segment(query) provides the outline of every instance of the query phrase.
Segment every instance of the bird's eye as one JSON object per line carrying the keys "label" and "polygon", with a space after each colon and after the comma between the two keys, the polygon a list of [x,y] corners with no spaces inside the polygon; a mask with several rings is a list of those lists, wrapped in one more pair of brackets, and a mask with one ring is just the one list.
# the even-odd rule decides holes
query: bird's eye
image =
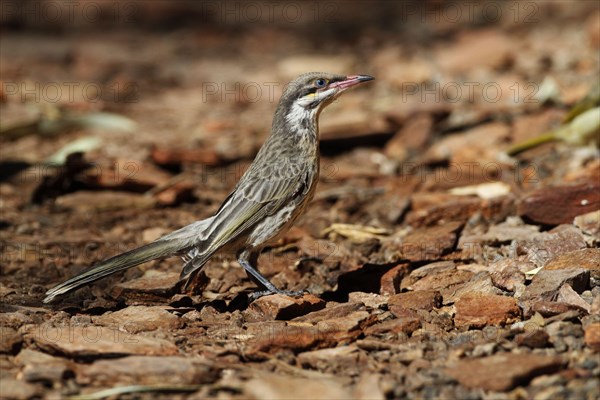
{"label": "bird's eye", "polygon": [[317,78],[314,83],[316,88],[322,88],[326,86],[328,82],[327,81],[326,79],[322,78]]}

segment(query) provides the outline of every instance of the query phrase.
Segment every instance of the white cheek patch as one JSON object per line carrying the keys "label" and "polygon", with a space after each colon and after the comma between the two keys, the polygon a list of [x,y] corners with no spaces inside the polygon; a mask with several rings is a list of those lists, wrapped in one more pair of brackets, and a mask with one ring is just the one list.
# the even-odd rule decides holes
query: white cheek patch
{"label": "white cheek patch", "polygon": [[310,94],[303,97],[298,100],[298,104],[305,107],[316,101],[318,102],[334,94],[336,90],[335,88],[332,88],[327,90]]}
{"label": "white cheek patch", "polygon": [[309,121],[312,120],[318,111],[319,107],[310,107],[311,103],[319,102],[326,98],[334,95],[337,89],[333,88],[322,92],[310,94],[298,99],[294,102],[285,118],[295,132],[304,133],[307,129],[305,121]]}
{"label": "white cheek patch", "polygon": [[316,98],[315,94],[310,94],[308,95],[303,97],[299,99],[295,102],[295,105],[299,105],[300,106],[305,107],[312,103],[312,102],[316,100]]}

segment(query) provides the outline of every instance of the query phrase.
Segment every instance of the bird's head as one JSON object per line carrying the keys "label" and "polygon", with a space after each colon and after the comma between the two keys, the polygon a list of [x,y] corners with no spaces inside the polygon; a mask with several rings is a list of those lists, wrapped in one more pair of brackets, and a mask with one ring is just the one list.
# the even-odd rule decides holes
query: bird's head
{"label": "bird's head", "polygon": [[333,102],[336,98],[349,89],[363,82],[369,81],[375,79],[367,75],[352,75],[348,76],[317,72],[312,72],[303,74],[288,84],[281,98],[274,122],[275,124],[282,119],[285,119],[286,124],[294,130],[304,131],[314,125],[317,117],[322,109]]}
{"label": "bird's head", "polygon": [[341,94],[350,88],[367,81],[373,80],[373,77],[366,75],[355,75],[347,76],[328,73],[312,72],[301,75],[290,83],[284,93],[283,97],[292,102],[305,109],[310,110],[322,108],[330,103]]}

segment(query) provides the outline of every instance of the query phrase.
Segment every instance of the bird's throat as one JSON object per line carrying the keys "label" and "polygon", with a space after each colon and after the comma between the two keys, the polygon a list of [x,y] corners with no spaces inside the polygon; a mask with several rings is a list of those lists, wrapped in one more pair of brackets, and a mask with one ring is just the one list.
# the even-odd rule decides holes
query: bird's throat
{"label": "bird's throat", "polygon": [[297,135],[303,137],[310,137],[316,139],[318,129],[317,122],[318,116],[320,113],[320,107],[311,108],[307,108],[297,103],[293,103],[285,117],[285,121],[288,131],[293,135]]}

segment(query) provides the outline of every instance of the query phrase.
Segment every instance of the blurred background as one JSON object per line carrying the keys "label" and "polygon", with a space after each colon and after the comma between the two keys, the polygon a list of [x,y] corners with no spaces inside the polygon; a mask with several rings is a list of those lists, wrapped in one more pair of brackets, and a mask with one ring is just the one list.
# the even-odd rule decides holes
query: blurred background
{"label": "blurred background", "polygon": [[[201,144],[227,158],[245,156],[261,141],[270,124],[270,114],[285,83],[303,71],[320,70],[342,73],[370,73],[380,80],[343,106],[359,125],[369,122],[373,125],[359,133],[375,133],[373,144],[380,145],[386,140],[381,134],[391,134],[411,116],[423,110],[442,117],[440,128],[450,130],[535,109],[548,102],[568,105],[581,98],[598,74],[598,10],[595,1],[505,2],[332,1],[248,2],[226,1],[70,1],[5,1],[2,6],[2,94],[2,129],[21,121],[23,108],[59,108],[103,110],[124,114],[139,124],[134,134],[112,135],[105,151],[130,157],[149,143]],[[64,137],[42,144],[31,138],[17,149],[20,155],[34,161],[51,153]],[[383,118],[392,120],[394,126],[375,124]],[[331,110],[329,119],[337,119],[340,112]]]}
{"label": "blurred background", "polygon": [[[300,73],[318,70],[347,74],[366,73],[377,77],[377,82],[351,94],[324,114],[322,129],[324,154],[334,156],[358,148],[376,148],[381,154],[378,172],[399,172],[403,163],[428,150],[427,162],[452,161],[452,157],[498,162],[495,152],[503,146],[531,138],[560,123],[563,111],[585,96],[598,78],[598,4],[593,1],[506,1],[459,2],[431,1],[330,1],[248,2],[226,1],[83,1],[73,2],[45,1],[4,1],[1,7],[1,93],[2,158],[7,179],[19,162],[34,163],[65,160],[73,148],[96,152],[90,161],[121,159],[140,165],[149,161],[180,173],[186,163],[220,167],[241,160],[250,160],[269,130],[273,110],[284,85]],[[492,121],[496,123],[482,141],[430,147],[447,134]],[[537,115],[536,121],[518,119],[524,115]],[[370,156],[357,165],[368,169]]]}

